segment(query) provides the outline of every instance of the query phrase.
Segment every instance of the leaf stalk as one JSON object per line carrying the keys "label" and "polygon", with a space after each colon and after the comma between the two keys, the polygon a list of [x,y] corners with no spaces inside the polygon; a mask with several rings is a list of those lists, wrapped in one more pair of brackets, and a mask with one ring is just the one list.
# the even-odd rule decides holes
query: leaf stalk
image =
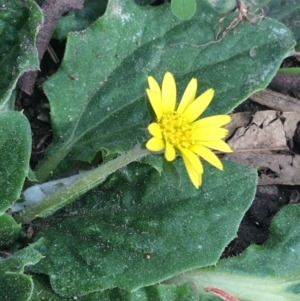
{"label": "leaf stalk", "polygon": [[14,216],[15,220],[19,223],[28,223],[36,217],[46,217],[52,214],[59,209],[69,204],[88,191],[100,184],[111,174],[121,168],[126,166],[130,163],[136,161],[149,154],[148,150],[137,147],[124,153],[118,157],[90,171],[85,173],[78,179],[69,185],[64,186],[38,203],[22,211]]}

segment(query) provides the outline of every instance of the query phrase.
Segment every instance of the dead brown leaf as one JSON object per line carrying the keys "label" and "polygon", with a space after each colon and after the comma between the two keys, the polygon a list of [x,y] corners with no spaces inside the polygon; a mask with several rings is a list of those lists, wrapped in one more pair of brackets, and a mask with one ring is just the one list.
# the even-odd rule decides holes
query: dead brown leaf
{"label": "dead brown leaf", "polygon": [[259,172],[259,185],[273,185],[277,184],[296,185],[300,185],[300,155],[293,153],[288,146],[288,141],[292,140],[300,118],[300,113],[294,112],[285,112],[281,113],[273,110],[259,111],[253,116],[248,112],[232,114],[232,122],[229,127],[231,135],[227,142],[233,149],[234,153],[225,155],[225,158],[238,162],[242,164],[256,168]]}
{"label": "dead brown leaf", "polygon": [[[85,0],[45,0],[41,8],[44,14],[44,22],[41,26],[37,36],[36,43],[39,59],[41,61],[56,27],[59,19],[62,15],[76,9],[78,10],[82,9]],[[33,93],[34,85],[35,84],[38,71],[29,71],[24,74],[19,78],[18,85],[21,90],[30,95]]]}
{"label": "dead brown leaf", "polygon": [[[252,121],[248,120],[243,122],[248,124],[247,126],[243,126],[238,128],[232,138],[226,142],[237,152],[243,151],[247,151],[274,150],[288,150],[284,129],[282,122],[278,116],[276,111],[258,111],[253,117]],[[249,119],[249,115],[244,117]],[[242,116],[238,116],[239,119]]]}
{"label": "dead brown leaf", "polygon": [[289,112],[299,112],[300,114],[300,100],[287,95],[282,94],[271,90],[270,89],[266,89],[266,90],[256,92],[250,96],[251,100],[266,106],[274,110],[282,112],[288,111]]}

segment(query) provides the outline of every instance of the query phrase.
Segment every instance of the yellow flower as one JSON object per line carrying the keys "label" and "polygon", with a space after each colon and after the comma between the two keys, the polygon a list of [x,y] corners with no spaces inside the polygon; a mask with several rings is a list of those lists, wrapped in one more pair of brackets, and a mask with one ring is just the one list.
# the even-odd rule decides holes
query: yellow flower
{"label": "yellow flower", "polygon": [[212,149],[223,152],[232,152],[231,148],[222,140],[229,131],[221,127],[231,121],[230,115],[216,115],[197,120],[210,103],[214,94],[214,89],[209,89],[195,99],[197,88],[197,80],[194,78],[190,81],[176,110],[176,84],[173,75],[168,71],[164,76],[161,88],[154,78],[150,76],[148,77],[149,89],[146,89],[150,102],[156,116],[156,121],[152,123],[147,127],[152,136],[145,146],[149,150],[155,152],[164,150],[164,155],[167,161],[173,161],[176,156],[176,151],[178,151],[182,157],[186,168],[193,185],[198,189],[201,185],[202,181],[203,167],[201,162],[199,156],[217,168],[223,171],[223,166],[220,160],[211,150]]}

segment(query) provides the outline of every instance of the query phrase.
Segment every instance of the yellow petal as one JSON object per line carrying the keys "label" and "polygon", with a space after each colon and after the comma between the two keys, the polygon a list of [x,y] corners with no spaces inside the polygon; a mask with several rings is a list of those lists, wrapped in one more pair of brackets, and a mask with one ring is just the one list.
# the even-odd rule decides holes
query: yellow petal
{"label": "yellow petal", "polygon": [[162,134],[161,129],[158,123],[152,123],[148,126],[148,130],[151,135],[157,138],[161,138],[161,139],[163,138]]}
{"label": "yellow petal", "polygon": [[200,145],[193,145],[189,147],[189,149],[197,154],[209,163],[217,168],[221,170],[223,170],[223,166],[220,160],[219,159],[212,151],[205,147]]}
{"label": "yellow petal", "polygon": [[195,121],[192,125],[193,125],[197,127],[220,127],[224,125],[229,123],[231,121],[231,117],[228,115],[217,115],[208,117]]}
{"label": "yellow petal", "polygon": [[160,151],[164,149],[165,148],[165,144],[163,140],[159,138],[153,137],[146,143],[146,148],[151,151],[155,152],[156,151]]}
{"label": "yellow petal", "polygon": [[176,156],[176,152],[175,149],[170,143],[166,142],[165,155],[166,160],[168,161],[172,161],[174,160]]}
{"label": "yellow petal", "polygon": [[173,76],[170,72],[167,72],[164,77],[162,85],[162,99],[163,109],[163,113],[171,113],[175,110],[176,100],[176,85],[175,80]]}
{"label": "yellow petal", "polygon": [[195,99],[197,88],[197,81],[194,77],[189,83],[187,87],[179,104],[177,111],[180,114],[182,114],[186,109]]}
{"label": "yellow petal", "polygon": [[148,78],[148,82],[150,90],[152,91],[160,97],[161,97],[161,90],[159,85],[156,81],[152,76],[149,76]]}
{"label": "yellow petal", "polygon": [[192,135],[193,139],[197,140],[206,141],[219,140],[224,138],[228,134],[228,130],[224,128],[217,128],[209,127],[206,127],[202,128],[197,128],[192,131]]}
{"label": "yellow petal", "polygon": [[222,140],[214,140],[212,141],[197,141],[197,144],[199,144],[212,149],[223,152],[228,153],[234,152],[233,151],[229,145],[225,142]]}
{"label": "yellow petal", "polygon": [[152,90],[146,89],[147,94],[152,107],[156,116],[158,120],[162,117],[162,106],[161,97]]}
{"label": "yellow petal", "polygon": [[199,157],[192,151],[190,149],[179,147],[179,149],[181,156],[186,158],[190,163],[198,174],[202,174],[203,172],[203,167],[201,162],[200,161]]}
{"label": "yellow petal", "polygon": [[201,186],[202,182],[202,173],[199,173],[195,170],[193,166],[190,162],[185,156],[186,155],[182,155],[183,160],[187,171],[191,181],[193,184],[197,189]]}
{"label": "yellow petal", "polygon": [[213,89],[209,89],[202,94],[193,102],[188,106],[183,115],[185,116],[188,123],[190,123],[197,119],[200,116],[210,103],[212,99],[214,94],[214,90]]}

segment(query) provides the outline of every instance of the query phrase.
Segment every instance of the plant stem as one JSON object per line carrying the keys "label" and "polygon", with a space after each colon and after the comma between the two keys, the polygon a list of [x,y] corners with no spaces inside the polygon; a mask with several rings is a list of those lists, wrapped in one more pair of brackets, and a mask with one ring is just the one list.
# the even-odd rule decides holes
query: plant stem
{"label": "plant stem", "polygon": [[63,146],[62,147],[58,147],[52,151],[52,153],[49,158],[47,158],[40,163],[35,171],[35,175],[37,180],[39,183],[43,183],[48,179],[52,172],[58,165],[62,160],[64,158],[65,158],[69,151],[68,147]]}
{"label": "plant stem", "polygon": [[15,220],[19,223],[28,223],[36,217],[46,217],[52,214],[59,209],[65,206],[73,201],[77,198],[98,185],[104,181],[109,175],[132,162],[136,161],[149,154],[149,151],[148,151],[139,147],[133,149],[106,163],[90,171],[83,174],[84,175],[69,185],[63,187],[51,195],[42,200],[41,202],[34,205],[14,216]]}

